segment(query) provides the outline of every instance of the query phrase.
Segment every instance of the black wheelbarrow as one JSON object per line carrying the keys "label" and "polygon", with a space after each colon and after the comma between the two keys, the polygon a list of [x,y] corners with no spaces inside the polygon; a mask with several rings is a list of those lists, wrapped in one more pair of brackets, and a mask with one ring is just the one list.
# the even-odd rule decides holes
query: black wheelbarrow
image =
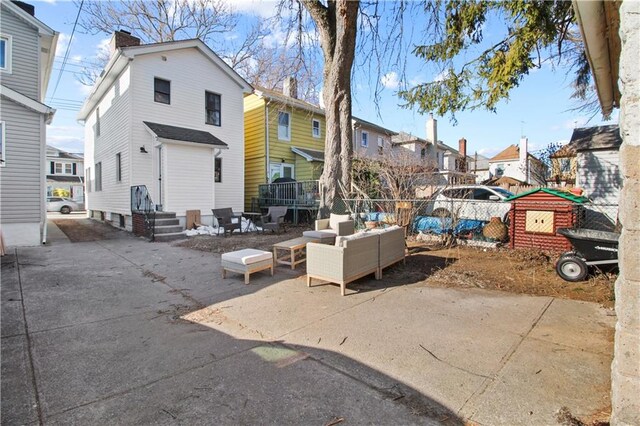
{"label": "black wheelbarrow", "polygon": [[612,265],[618,263],[618,239],[621,234],[610,232],[587,229],[561,228],[556,231],[567,238],[571,243],[573,250],[563,253],[558,260],[556,264],[556,271],[559,276],[565,280],[572,282],[583,281],[586,277],[589,271],[589,266]]}

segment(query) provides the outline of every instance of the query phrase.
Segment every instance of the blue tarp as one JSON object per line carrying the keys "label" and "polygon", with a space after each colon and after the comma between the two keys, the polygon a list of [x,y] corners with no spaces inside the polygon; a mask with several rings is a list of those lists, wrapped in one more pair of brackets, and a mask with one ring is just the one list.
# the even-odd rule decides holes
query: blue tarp
{"label": "blue tarp", "polygon": [[446,233],[452,233],[455,235],[463,234],[471,232],[480,232],[486,222],[477,220],[470,220],[462,219],[458,221],[452,230],[452,222],[450,218],[439,218],[427,216],[417,216],[414,222],[414,231],[423,231],[427,233],[441,234]]}
{"label": "blue tarp", "polygon": [[[414,221],[413,229],[417,232],[422,231],[426,233],[443,234],[447,234],[452,233],[456,235],[472,232],[476,233],[481,231],[486,222],[477,220],[471,220],[463,219],[458,221],[452,230],[452,220],[449,218],[443,218],[428,216],[417,216]],[[362,218],[366,221],[393,222],[393,214],[382,212],[369,212]]]}

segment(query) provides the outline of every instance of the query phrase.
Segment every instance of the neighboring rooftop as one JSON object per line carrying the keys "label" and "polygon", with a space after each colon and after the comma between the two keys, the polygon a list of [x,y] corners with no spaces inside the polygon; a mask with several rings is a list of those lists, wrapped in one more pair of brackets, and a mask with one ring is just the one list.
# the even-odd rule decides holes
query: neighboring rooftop
{"label": "neighboring rooftop", "polygon": [[47,154],[46,152],[47,157],[55,157],[59,158],[68,159],[83,160],[83,154],[70,153],[68,152],[52,146],[47,144]]}
{"label": "neighboring rooftop", "polygon": [[618,125],[608,125],[606,126],[597,126],[585,128],[578,128],[574,129],[569,145],[577,152],[591,150],[607,150],[611,149],[618,150],[622,142]]}
{"label": "neighboring rooftop", "polygon": [[[519,146],[516,144],[512,144],[489,160],[491,162],[513,160],[519,160]],[[540,161],[530,153],[528,153],[528,158]]]}
{"label": "neighboring rooftop", "polygon": [[321,107],[305,101],[303,100],[287,96],[284,94],[275,90],[265,88],[256,86],[254,92],[257,96],[265,98],[290,106],[298,108],[315,113],[325,116],[325,111]]}
{"label": "neighboring rooftop", "polygon": [[364,127],[371,129],[379,133],[385,134],[391,136],[398,135],[398,133],[378,125],[354,116],[352,118],[355,124]]}

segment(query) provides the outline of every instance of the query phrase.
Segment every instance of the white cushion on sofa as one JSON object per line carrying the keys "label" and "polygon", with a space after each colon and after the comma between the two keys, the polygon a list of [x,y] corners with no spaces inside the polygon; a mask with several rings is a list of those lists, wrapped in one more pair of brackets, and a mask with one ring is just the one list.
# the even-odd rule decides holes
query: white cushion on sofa
{"label": "white cushion on sofa", "polygon": [[233,263],[247,265],[255,263],[266,260],[272,260],[272,252],[254,249],[244,249],[236,251],[222,254],[221,259]]}
{"label": "white cushion on sofa", "polygon": [[371,233],[369,232],[359,232],[357,233],[345,236],[338,236],[336,237],[335,246],[338,247],[344,247],[346,242],[366,237],[371,235]]}
{"label": "white cushion on sofa", "polygon": [[342,222],[350,220],[350,215],[347,214],[343,215],[339,215],[331,213],[330,215],[329,222],[329,227],[332,229],[337,230],[338,226],[337,223]]}

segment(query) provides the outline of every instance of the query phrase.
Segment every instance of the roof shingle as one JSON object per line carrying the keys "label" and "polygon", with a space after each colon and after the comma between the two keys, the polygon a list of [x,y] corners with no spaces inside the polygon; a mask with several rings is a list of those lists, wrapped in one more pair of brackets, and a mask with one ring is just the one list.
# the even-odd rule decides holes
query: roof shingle
{"label": "roof shingle", "polygon": [[167,125],[144,121],[144,123],[157,137],[165,139],[180,141],[190,142],[221,147],[227,147],[228,145],[215,136],[208,132],[199,130],[175,126]]}

